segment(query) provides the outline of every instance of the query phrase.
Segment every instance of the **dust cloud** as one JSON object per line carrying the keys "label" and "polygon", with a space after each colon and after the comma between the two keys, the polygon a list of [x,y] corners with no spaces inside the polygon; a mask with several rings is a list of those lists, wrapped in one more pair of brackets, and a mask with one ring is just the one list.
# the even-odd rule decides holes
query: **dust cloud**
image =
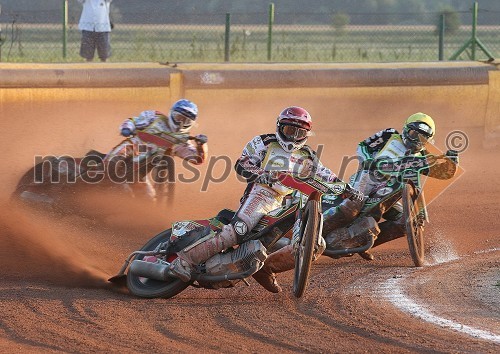
{"label": "dust cloud", "polygon": [[[82,254],[68,240],[68,230],[47,217],[34,213],[30,213],[18,205],[2,203],[0,217],[0,266],[2,270],[2,277],[8,278],[13,277],[18,279],[44,281],[60,285],[65,285],[89,287],[100,287],[105,284],[106,274],[96,265]],[[82,231],[81,234],[72,236],[85,237]]]}

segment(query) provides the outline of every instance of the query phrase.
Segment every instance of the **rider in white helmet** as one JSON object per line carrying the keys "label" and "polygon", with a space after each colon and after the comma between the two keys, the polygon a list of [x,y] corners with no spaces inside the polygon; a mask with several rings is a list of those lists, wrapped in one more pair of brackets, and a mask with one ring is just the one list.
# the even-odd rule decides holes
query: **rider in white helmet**
{"label": "rider in white helmet", "polygon": [[[120,126],[120,134],[126,137],[134,135],[137,130],[143,131],[152,134],[159,135],[167,139],[172,136],[172,141],[185,140],[188,136],[190,130],[196,121],[198,114],[198,109],[196,104],[186,99],[182,99],[175,102],[172,106],[168,115],[162,113],[154,110],[147,110],[142,112],[136,117],[126,119]],[[172,154],[179,157],[189,159],[196,164],[202,163],[206,157],[206,148],[207,136],[199,134],[195,137],[198,144],[194,145],[189,142],[181,144],[176,144],[172,149]]]}
{"label": "rider in white helmet", "polygon": [[[245,147],[241,156],[237,161],[235,167],[237,173],[247,179],[248,183],[239,208],[231,222],[218,233],[210,235],[201,242],[190,246],[178,253],[178,258],[171,264],[171,272],[184,281],[189,281],[193,266],[203,262],[212,256],[228,248],[246,241],[250,230],[254,228],[263,216],[273,210],[281,207],[284,196],[294,191],[279,184],[275,184],[270,171],[287,171],[302,175],[308,175],[312,174],[326,182],[335,182],[339,180],[335,174],[322,165],[315,153],[306,143],[312,129],[312,121],[309,113],[301,107],[292,106],[284,109],[277,118],[275,134],[265,134],[254,137]],[[287,246],[279,251],[287,254],[293,264],[292,246]],[[261,284],[268,287],[273,291],[273,284]]]}
{"label": "rider in white helmet", "polygon": [[[121,156],[126,157],[133,154],[133,145],[146,145],[151,152],[158,148],[154,143],[142,141],[136,134],[140,131],[158,136],[168,141],[172,144],[167,153],[171,156],[176,156],[186,160],[196,165],[201,164],[206,160],[208,149],[207,143],[208,139],[206,135],[200,134],[195,136],[194,140],[188,140],[190,130],[196,121],[198,114],[198,108],[196,104],[186,99],[180,99],[173,104],[168,114],[165,114],[155,110],[149,110],[143,111],[136,117],[128,118],[120,125],[119,129],[122,136],[131,138],[109,152],[104,159],[105,162],[109,162],[116,156]],[[145,186],[148,192],[153,198],[155,193],[150,180],[146,177]],[[141,188],[142,184],[135,184],[133,188]]]}

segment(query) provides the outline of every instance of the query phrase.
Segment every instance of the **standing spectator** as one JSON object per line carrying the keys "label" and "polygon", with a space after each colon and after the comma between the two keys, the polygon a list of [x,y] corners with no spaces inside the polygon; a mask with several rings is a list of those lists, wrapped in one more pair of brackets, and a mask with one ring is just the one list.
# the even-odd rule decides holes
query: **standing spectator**
{"label": "standing spectator", "polygon": [[80,56],[84,58],[89,62],[93,61],[95,51],[97,48],[98,57],[104,63],[111,54],[110,37],[111,28],[110,15],[110,4],[112,0],[78,0],[83,6],[78,28],[82,31]]}

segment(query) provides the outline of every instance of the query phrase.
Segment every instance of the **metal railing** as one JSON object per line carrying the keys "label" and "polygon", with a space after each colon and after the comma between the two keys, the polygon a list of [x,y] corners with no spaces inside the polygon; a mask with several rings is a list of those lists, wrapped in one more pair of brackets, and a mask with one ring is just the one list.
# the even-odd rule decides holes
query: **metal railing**
{"label": "metal railing", "polygon": [[[111,35],[112,56],[110,61],[121,62],[324,62],[379,62],[457,60],[488,60],[500,52],[500,13],[477,10],[477,2],[470,12],[459,14],[470,19],[469,24],[459,26],[452,31],[442,26],[447,21],[437,13],[419,14],[419,22],[411,20],[412,14],[393,13],[389,14],[349,14],[350,24],[339,25],[332,24],[332,14],[305,13],[293,24],[287,24],[287,14],[278,12],[271,3],[267,13],[249,15],[262,19],[248,25],[249,13],[213,14],[196,15],[204,20],[195,25],[196,17],[188,19],[185,24],[153,23],[148,24],[116,22]],[[0,62],[80,62],[79,51],[81,35],[77,27],[78,17],[77,8],[73,8],[69,16],[66,8],[45,12],[0,12]],[[480,20],[486,18],[489,25],[481,25]],[[59,18],[60,22],[54,22],[53,18]],[[143,9],[150,12],[155,9]],[[50,22],[43,22],[45,17]]]}

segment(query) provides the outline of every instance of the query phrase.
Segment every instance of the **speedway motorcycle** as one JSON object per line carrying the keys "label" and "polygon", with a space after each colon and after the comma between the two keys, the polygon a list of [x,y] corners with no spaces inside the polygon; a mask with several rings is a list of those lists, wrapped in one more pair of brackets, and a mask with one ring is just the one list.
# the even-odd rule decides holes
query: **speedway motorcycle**
{"label": "speedway motorcycle", "polygon": [[[409,251],[415,266],[420,267],[424,265],[425,256],[424,241],[424,228],[429,219],[424,196],[422,179],[421,175],[441,159],[445,159],[445,155],[430,155],[423,156],[407,156],[393,159],[382,158],[365,162],[363,169],[370,170],[380,183],[376,189],[368,195],[365,203],[360,213],[350,225],[334,230],[332,235],[338,242],[328,242],[327,248],[323,254],[332,258],[337,258],[367,251],[372,247],[379,232],[378,223],[383,217],[383,212],[401,200],[403,205],[403,215]],[[330,195],[323,198],[323,209],[337,206],[343,201],[336,196]],[[350,246],[338,247],[346,244]],[[336,246],[332,248],[332,243]]]}
{"label": "speedway motorcycle", "polygon": [[[146,188],[139,189],[142,193],[146,193],[152,200],[173,202],[175,183],[175,170],[174,161],[171,155],[171,149],[174,144],[185,143],[189,140],[196,140],[195,136],[182,139],[169,135],[160,136],[138,131],[136,137],[127,138],[114,147],[109,156],[116,156],[110,159],[106,154],[91,149],[85,156],[77,158],[66,156],[57,157],[53,156],[48,157],[39,162],[22,176],[11,198],[33,205],[51,206],[55,209],[66,210],[73,200],[73,194],[101,188],[129,195],[134,195],[134,186],[148,179],[154,190],[150,191]],[[158,148],[152,149],[151,143]]]}
{"label": "speedway motorcycle", "polygon": [[225,224],[229,224],[236,212],[226,209],[222,210],[214,217],[206,219],[174,222],[173,226],[150,239],[141,249],[130,254],[117,275],[109,279],[112,283],[123,283],[126,279],[126,284],[131,293],[139,297],[152,298],[160,297],[165,298],[173,297],[191,285],[199,288],[214,289],[233,287],[242,281],[248,285],[246,279],[262,267],[269,253],[276,249],[283,246],[292,239],[295,249],[294,296],[301,297],[306,289],[314,252],[319,247],[318,238],[322,231],[321,196],[326,193],[336,196],[350,197],[350,187],[344,182],[324,183],[312,177],[302,178],[286,172],[276,172],[275,177],[276,182],[301,192],[302,196],[297,200],[285,199],[283,206],[266,214],[250,232],[249,240],[235,247],[230,248],[210,258],[205,262],[196,266],[191,276],[191,281],[185,282],[171,275],[169,269],[171,262],[178,257],[176,253],[215,232],[220,231]]}

